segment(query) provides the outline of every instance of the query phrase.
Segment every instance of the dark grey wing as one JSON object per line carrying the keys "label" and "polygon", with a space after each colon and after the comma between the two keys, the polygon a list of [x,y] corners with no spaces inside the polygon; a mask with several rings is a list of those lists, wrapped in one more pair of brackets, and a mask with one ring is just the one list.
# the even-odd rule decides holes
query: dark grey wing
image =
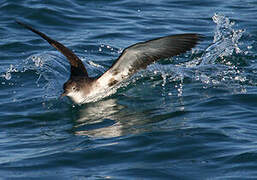
{"label": "dark grey wing", "polygon": [[64,55],[69,61],[70,65],[71,77],[74,76],[88,76],[87,72],[85,68],[85,67],[80,59],[69,49],[60,43],[52,39],[43,33],[36,30],[30,26],[23,23],[19,21],[15,21],[19,24],[37,34],[47,41],[48,43],[54,47]]}
{"label": "dark grey wing", "polygon": [[99,82],[104,85],[104,81],[109,81],[108,84],[111,85],[116,83],[130,76],[139,70],[146,68],[150,64],[158,60],[178,55],[187,51],[193,48],[197,43],[200,40],[201,36],[197,34],[182,34],[178,35],[172,35],[159,38],[144,42],[138,43],[129,47],[124,50],[120,56],[108,71],[107,71],[99,78]]}

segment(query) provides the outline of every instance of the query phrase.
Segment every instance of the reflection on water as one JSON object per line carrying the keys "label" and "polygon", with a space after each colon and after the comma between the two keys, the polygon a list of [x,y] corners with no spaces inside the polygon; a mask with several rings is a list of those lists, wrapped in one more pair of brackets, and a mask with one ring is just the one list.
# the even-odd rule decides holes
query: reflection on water
{"label": "reflection on water", "polygon": [[91,104],[88,106],[83,107],[79,112],[79,119],[76,120],[76,125],[74,126],[75,130],[75,134],[80,135],[86,135],[92,137],[114,137],[121,136],[122,134],[122,126],[119,121],[120,111],[125,108],[124,107],[116,103],[116,100],[112,99],[107,99],[109,100],[106,100]]}
{"label": "reflection on water", "polygon": [[[73,132],[77,135],[83,135],[88,136],[94,138],[106,138],[117,137],[126,135],[131,134],[136,134],[146,132],[150,132],[156,130],[160,131],[170,129],[175,129],[179,127],[185,126],[186,118],[181,119],[180,115],[181,116],[186,114],[186,112],[183,105],[177,108],[168,103],[166,105],[155,105],[159,108],[152,109],[146,108],[138,109],[136,110],[130,107],[127,107],[118,103],[116,99],[109,99],[87,105],[82,107],[79,111],[79,117],[75,120],[75,124],[73,128]],[[178,121],[176,120],[178,117]],[[159,113],[162,112],[163,114]]]}
{"label": "reflection on water", "polygon": [[75,134],[80,135],[85,135],[96,138],[101,138],[116,137],[131,133],[135,134],[136,133],[141,130],[135,127],[143,124],[147,122],[146,116],[147,114],[140,112],[133,111],[125,106],[118,104],[116,99],[108,99],[98,102],[97,102],[81,108],[79,112],[79,117],[76,121],[76,125],[74,126]]}

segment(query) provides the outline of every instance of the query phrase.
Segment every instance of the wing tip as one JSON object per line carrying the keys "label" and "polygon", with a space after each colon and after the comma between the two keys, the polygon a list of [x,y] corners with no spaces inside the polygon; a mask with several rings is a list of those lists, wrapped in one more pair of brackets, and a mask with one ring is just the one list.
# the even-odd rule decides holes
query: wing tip
{"label": "wing tip", "polygon": [[86,69],[82,61],[69,49],[59,42],[52,39],[45,34],[31,27],[31,26],[24,23],[19,20],[15,19],[14,21],[18,24],[42,37],[44,39],[52,46],[62,53],[68,60],[70,64],[71,68],[71,76],[88,76]]}
{"label": "wing tip", "polygon": [[17,19],[14,19],[14,22],[26,28],[28,28],[28,25],[27,25],[21,21]]}

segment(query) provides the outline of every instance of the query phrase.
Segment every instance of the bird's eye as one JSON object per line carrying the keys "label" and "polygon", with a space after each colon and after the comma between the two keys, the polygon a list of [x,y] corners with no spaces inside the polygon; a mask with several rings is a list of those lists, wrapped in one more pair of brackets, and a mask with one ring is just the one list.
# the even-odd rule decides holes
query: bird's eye
{"label": "bird's eye", "polygon": [[73,85],[72,90],[75,91],[76,89],[75,85],[74,87]]}

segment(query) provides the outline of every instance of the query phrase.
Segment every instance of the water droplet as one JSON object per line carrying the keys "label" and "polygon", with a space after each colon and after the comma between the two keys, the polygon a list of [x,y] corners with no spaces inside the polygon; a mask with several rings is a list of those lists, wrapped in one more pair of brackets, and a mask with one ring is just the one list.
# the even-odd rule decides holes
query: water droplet
{"label": "water droplet", "polygon": [[246,47],[248,48],[246,49],[252,49],[252,46],[250,45]]}
{"label": "water droplet", "polygon": [[5,75],[5,79],[8,80],[12,79],[10,78],[12,77],[10,72],[7,72]]}

